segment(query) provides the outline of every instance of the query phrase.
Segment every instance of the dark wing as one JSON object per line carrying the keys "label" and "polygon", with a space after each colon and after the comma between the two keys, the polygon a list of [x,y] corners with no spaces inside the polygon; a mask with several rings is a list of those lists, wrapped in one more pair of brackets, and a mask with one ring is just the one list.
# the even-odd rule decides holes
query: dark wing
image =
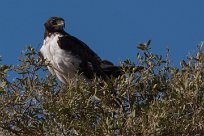
{"label": "dark wing", "polygon": [[82,72],[89,78],[93,78],[95,73],[98,76],[102,77],[103,79],[107,79],[107,77],[100,66],[100,65],[102,61],[99,56],[86,45],[86,44],[75,37],[70,35],[64,35],[63,37],[59,37],[58,43],[61,49],[72,52],[74,54],[75,54],[82,59],[82,64],[81,62],[79,72],[82,73]]}

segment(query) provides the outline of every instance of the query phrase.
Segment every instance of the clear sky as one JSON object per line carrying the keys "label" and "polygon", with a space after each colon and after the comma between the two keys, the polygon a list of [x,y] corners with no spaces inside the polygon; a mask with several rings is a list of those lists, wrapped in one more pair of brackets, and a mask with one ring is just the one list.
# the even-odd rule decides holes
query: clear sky
{"label": "clear sky", "polygon": [[178,60],[185,59],[189,52],[195,52],[197,44],[204,40],[204,0],[123,0],[44,0],[1,0],[0,5],[0,54],[2,57],[4,62],[8,64],[15,64],[19,61],[17,59],[22,49],[27,45],[31,45],[39,50],[43,42],[44,23],[50,16],[60,16],[64,18],[66,22],[66,31],[71,34],[77,37],[86,43],[100,56],[104,59],[108,59],[117,64],[122,60],[129,58],[134,61],[137,51],[136,45],[144,42],[150,39],[152,40],[152,51],[159,54],[165,54],[165,50],[167,47],[171,49],[171,56],[177,66]]}

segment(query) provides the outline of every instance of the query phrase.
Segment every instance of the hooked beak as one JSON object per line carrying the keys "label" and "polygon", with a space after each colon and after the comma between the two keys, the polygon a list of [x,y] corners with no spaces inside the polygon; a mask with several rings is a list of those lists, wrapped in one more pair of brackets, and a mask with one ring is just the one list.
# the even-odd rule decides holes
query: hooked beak
{"label": "hooked beak", "polygon": [[64,20],[58,20],[56,24],[56,25],[53,26],[60,27],[64,28],[65,27],[65,23]]}

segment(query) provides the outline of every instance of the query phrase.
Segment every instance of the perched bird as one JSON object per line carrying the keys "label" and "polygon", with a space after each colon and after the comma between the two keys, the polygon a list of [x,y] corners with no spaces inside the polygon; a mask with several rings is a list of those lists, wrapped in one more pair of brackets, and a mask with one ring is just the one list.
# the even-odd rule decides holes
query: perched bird
{"label": "perched bird", "polygon": [[95,52],[88,47],[85,43],[73,36],[64,31],[65,26],[65,22],[63,18],[59,17],[51,17],[46,21],[44,25],[45,29],[44,36],[44,41],[43,45],[40,50],[41,55],[51,64],[48,66],[48,70],[54,75],[56,75],[61,82],[66,83],[70,80],[75,80],[78,76],[82,79],[88,80],[88,81],[94,78],[94,76],[100,77],[105,80],[108,80],[110,76],[117,76],[121,74],[120,68],[116,66],[115,66],[110,62],[106,60],[102,60]]}

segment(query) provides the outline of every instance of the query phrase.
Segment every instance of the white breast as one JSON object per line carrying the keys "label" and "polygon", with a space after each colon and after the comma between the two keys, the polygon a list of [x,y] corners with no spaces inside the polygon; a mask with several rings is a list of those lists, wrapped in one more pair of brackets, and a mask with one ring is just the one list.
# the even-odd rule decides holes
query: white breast
{"label": "white breast", "polygon": [[66,83],[67,83],[67,79],[68,80],[75,77],[78,69],[79,65],[81,62],[77,57],[72,55],[71,52],[66,51],[60,48],[57,42],[58,40],[62,35],[58,34],[54,34],[49,37],[45,38],[42,48],[41,47],[40,51],[43,55],[45,59],[49,61],[52,66],[50,67],[49,65],[48,68],[49,70],[52,74],[57,76],[61,82]]}

